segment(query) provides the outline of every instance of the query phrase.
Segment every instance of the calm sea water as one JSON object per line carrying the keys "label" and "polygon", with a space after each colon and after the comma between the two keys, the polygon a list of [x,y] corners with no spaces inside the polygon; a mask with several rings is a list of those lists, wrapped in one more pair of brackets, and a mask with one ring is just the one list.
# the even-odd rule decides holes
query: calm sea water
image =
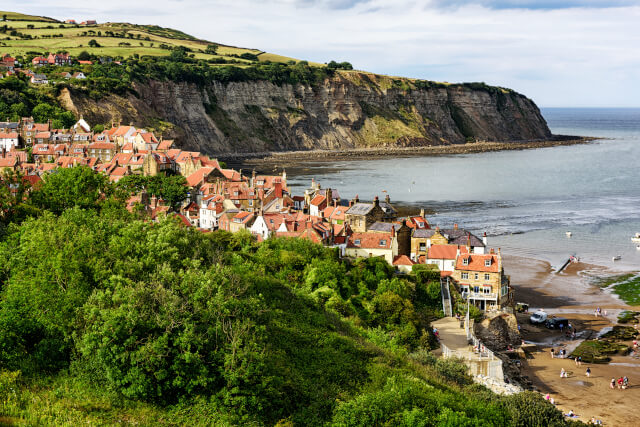
{"label": "calm sea water", "polygon": [[[361,199],[372,199],[376,194],[382,198],[387,191],[394,203],[423,207],[436,213],[428,218],[433,225],[448,226],[455,222],[478,233],[485,231],[491,236],[490,245],[503,248],[506,253],[533,256],[551,261],[555,266],[570,254],[576,254],[587,262],[627,269],[640,269],[640,252],[629,238],[636,232],[640,232],[640,109],[568,109],[555,108],[541,110],[553,133],[602,137],[602,139],[589,144],[528,150],[430,157],[417,157],[327,162],[305,162],[293,170],[288,170],[288,181],[295,193],[302,193],[313,177],[326,187],[338,188],[343,199],[359,195]],[[622,261],[612,262],[613,255],[622,255]],[[565,231],[572,231],[572,238],[566,238]]]}

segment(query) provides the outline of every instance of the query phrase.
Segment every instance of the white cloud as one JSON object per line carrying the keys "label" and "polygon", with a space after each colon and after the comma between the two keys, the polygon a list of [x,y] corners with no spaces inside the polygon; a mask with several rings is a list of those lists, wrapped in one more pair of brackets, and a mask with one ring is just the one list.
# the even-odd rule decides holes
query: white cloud
{"label": "white cloud", "polygon": [[[453,8],[435,8],[434,3],[405,0],[269,0],[263,1],[237,0],[233,2],[194,0],[156,2],[148,0],[138,0],[132,9],[130,1],[114,0],[108,2],[85,0],[80,8],[52,6],[48,1],[21,2],[20,11],[57,17],[150,23],[173,27],[199,37],[223,43],[256,48],[275,53],[321,62],[332,60],[349,61],[357,68],[381,73],[448,81],[481,81],[513,88],[527,95],[543,106],[640,106],[640,56],[636,53],[640,38],[640,6],[631,6],[614,8],[498,9],[472,4]],[[16,8],[8,5],[3,9]]]}

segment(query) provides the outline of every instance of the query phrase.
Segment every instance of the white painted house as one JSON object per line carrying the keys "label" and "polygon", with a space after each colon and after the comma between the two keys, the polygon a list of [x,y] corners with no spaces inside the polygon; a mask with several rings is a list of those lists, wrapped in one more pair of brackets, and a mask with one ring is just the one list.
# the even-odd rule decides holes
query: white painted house
{"label": "white painted house", "polygon": [[222,205],[222,196],[213,195],[206,197],[201,200],[199,211],[199,227],[203,229],[214,230],[218,228],[218,222],[219,218],[223,212]]}
{"label": "white painted house", "polygon": [[16,132],[2,132],[0,135],[0,149],[2,150],[11,151],[12,148],[17,148],[19,141],[18,139],[20,135]]}

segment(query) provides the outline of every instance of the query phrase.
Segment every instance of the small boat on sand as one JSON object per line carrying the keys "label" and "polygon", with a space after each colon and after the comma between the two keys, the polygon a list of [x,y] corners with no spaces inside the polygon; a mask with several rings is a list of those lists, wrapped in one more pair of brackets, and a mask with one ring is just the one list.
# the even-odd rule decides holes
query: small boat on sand
{"label": "small boat on sand", "polygon": [[640,251],[640,245],[636,245],[636,249]]}
{"label": "small boat on sand", "polygon": [[572,232],[568,231],[564,234],[566,234],[566,236],[570,238],[571,236],[572,238]]}
{"label": "small boat on sand", "polygon": [[617,261],[621,259],[622,257],[619,255],[615,255],[617,256],[613,256],[612,260],[615,261]]}
{"label": "small boat on sand", "polygon": [[640,233],[635,233],[635,236],[633,237],[631,237],[631,241],[635,243],[640,243]]}

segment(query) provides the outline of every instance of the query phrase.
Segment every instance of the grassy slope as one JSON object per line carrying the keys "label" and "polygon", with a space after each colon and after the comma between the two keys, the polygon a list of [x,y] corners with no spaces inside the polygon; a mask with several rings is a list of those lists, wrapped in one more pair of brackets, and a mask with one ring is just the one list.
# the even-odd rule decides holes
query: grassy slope
{"label": "grassy slope", "polygon": [[[45,52],[64,50],[75,56],[84,50],[96,55],[118,56],[127,57],[134,54],[156,56],[166,56],[170,52],[166,49],[161,49],[159,45],[164,44],[170,47],[182,46],[191,49],[198,59],[210,59],[250,53],[258,56],[260,61],[273,61],[286,62],[299,60],[279,55],[266,53],[260,50],[220,45],[216,55],[204,53],[206,47],[213,42],[197,39],[180,31],[151,25],[137,25],[125,23],[104,23],[89,27],[65,24],[52,19],[9,12],[0,12],[0,16],[6,14],[8,19],[7,25],[22,33],[39,38],[33,39],[23,39],[0,33],[0,48],[2,52],[14,55],[23,55],[29,52]],[[133,38],[105,37],[105,31],[133,34]],[[94,38],[101,46],[97,48],[88,47],[88,42]],[[64,37],[46,38],[41,36],[60,35]],[[131,43],[131,46],[118,46],[123,42]],[[243,62],[252,63],[243,59],[232,58]],[[85,35],[81,34],[90,31],[95,33]],[[31,24],[35,28],[27,28]],[[98,31],[103,36],[97,36]],[[144,40],[147,36],[151,40]]]}
{"label": "grassy slope", "polygon": [[[278,61],[285,62],[298,60],[284,56],[266,53],[256,49],[249,49],[232,46],[219,45],[217,55],[207,54],[203,52],[211,42],[200,40],[176,30],[150,25],[136,25],[124,23],[105,23],[89,27],[64,24],[53,19],[21,14],[13,12],[0,12],[0,16],[6,14],[9,21],[6,24],[22,33],[37,37],[37,39],[22,39],[5,34],[0,35],[1,51],[13,55],[22,55],[28,52],[42,52],[64,50],[75,56],[84,50],[96,55],[120,56],[127,57],[136,53],[141,55],[162,56],[168,55],[168,50],[160,48],[160,44],[165,44],[171,47],[183,46],[192,49],[197,58],[206,59],[251,53],[258,56],[260,61]],[[105,37],[105,31],[122,32],[133,35],[133,39],[126,38]],[[93,38],[103,47],[91,48],[87,45]],[[42,38],[42,36],[63,34],[62,38]],[[131,43],[131,46],[117,46],[122,42]],[[94,31],[94,34],[81,35],[86,31]],[[102,38],[97,35],[98,31],[102,32]],[[252,62],[234,58],[241,62]],[[31,24],[35,28],[26,28]],[[151,40],[144,40],[147,36]]]}

